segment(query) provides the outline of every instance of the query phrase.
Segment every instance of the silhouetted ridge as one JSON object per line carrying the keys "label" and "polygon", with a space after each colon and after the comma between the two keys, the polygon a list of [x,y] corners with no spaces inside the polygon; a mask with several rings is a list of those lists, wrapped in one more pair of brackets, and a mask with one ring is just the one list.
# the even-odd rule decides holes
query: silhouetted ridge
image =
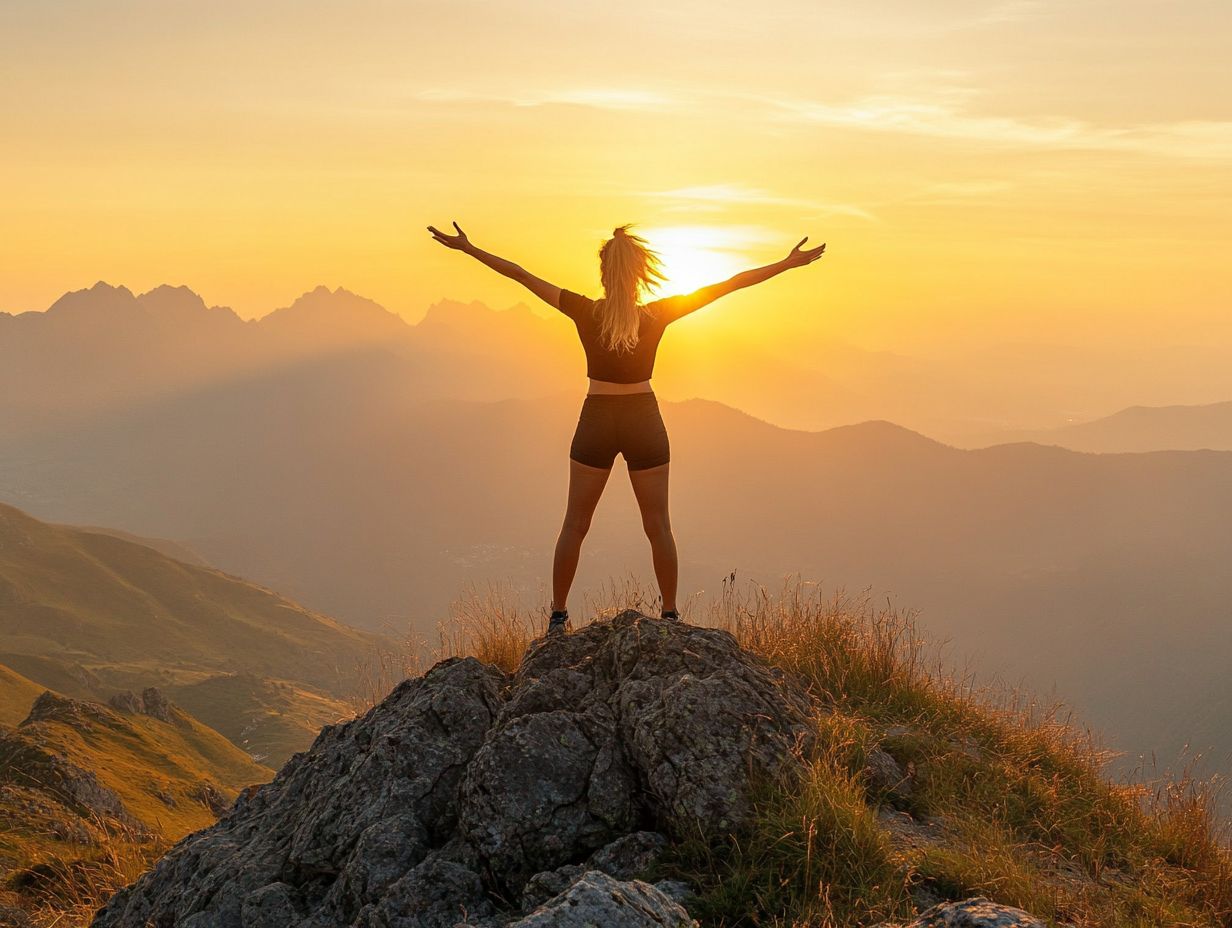
{"label": "silhouetted ridge", "polygon": [[46,310],[47,316],[72,314],[84,312],[105,313],[120,312],[133,309],[136,305],[136,297],[126,286],[113,286],[103,281],[98,281],[91,287],[65,293]]}
{"label": "silhouetted ridge", "polygon": [[259,320],[260,327],[284,336],[306,338],[326,336],[352,342],[356,341],[394,339],[405,336],[409,327],[403,319],[374,301],[340,287],[332,291],[323,284],[300,296],[289,306],[274,310]]}

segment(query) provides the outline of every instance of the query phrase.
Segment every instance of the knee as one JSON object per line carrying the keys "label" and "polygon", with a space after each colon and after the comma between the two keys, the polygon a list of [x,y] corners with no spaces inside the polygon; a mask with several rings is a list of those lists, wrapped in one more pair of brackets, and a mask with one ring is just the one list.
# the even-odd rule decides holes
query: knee
{"label": "knee", "polygon": [[670,521],[666,516],[643,517],[643,527],[646,535],[651,541],[666,540],[670,539],[672,536]]}

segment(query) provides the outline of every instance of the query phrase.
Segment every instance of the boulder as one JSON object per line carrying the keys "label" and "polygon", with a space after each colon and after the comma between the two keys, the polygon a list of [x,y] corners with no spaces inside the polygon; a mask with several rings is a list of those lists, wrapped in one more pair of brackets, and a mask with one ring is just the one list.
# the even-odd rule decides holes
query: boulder
{"label": "boulder", "polygon": [[[1020,909],[995,903],[982,895],[957,902],[945,902],[935,905],[901,928],[1046,928],[1045,922]],[[900,928],[888,924],[884,924],[878,928]]]}
{"label": "boulder", "polygon": [[650,884],[639,881],[619,881],[600,871],[587,871],[566,890],[529,915],[510,923],[508,928],[624,928],[696,928],[697,924],[680,905]]}
{"label": "boulder", "polygon": [[[308,751],[293,756],[270,784],[244,792],[218,823],[183,839],[135,883],[116,894],[94,918],[97,926],[166,926],[196,923],[224,928],[241,928],[273,917],[317,920],[320,925],[354,925],[362,910],[384,899],[401,879],[410,875],[456,828],[458,786],[468,764],[491,725],[499,705],[503,674],[471,658],[440,662],[422,677],[404,681],[380,704],[358,719],[323,729]],[[406,884],[395,893],[403,900]]]}
{"label": "boulder", "polygon": [[663,884],[670,894],[636,880],[671,838],[710,831],[722,837],[746,823],[756,780],[788,771],[814,738],[816,706],[795,685],[740,648],[731,634],[626,612],[567,636],[534,642],[517,672],[509,676],[472,658],[453,658],[402,684],[363,717],[324,729],[309,750],[292,757],[271,783],[244,791],[218,823],[182,840],[134,884],[116,894],[94,918],[98,928],[177,925],[252,928],[278,923],[305,928],[424,928],[437,925],[567,925],[580,918],[607,925],[692,925],[679,902],[689,891],[685,884]]}

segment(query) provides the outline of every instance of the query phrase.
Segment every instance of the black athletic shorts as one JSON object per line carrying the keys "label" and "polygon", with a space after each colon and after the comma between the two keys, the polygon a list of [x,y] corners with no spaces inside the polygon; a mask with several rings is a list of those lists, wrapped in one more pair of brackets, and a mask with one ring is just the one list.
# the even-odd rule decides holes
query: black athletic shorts
{"label": "black athletic shorts", "polygon": [[623,454],[629,470],[647,469],[667,463],[670,458],[669,440],[659,409],[656,395],[651,391],[629,394],[590,394],[585,398],[570,449],[570,458],[591,467],[611,468],[617,453]]}

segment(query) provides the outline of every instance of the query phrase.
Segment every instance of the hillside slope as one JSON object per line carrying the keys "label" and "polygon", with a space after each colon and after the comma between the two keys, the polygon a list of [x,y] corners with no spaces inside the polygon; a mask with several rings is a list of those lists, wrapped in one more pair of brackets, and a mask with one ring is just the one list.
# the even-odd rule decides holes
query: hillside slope
{"label": "hillside slope", "polygon": [[138,696],[127,692],[110,707],[44,692],[34,701],[26,718],[14,728],[0,728],[0,815],[6,826],[0,833],[0,868],[11,873],[6,885],[28,899],[72,892],[64,883],[89,869],[82,865],[103,853],[114,856],[122,844],[122,853],[147,856],[190,831],[209,825],[234,799],[239,788],[269,780],[274,771],[254,762],[230,741],[171,704],[154,688]]}
{"label": "hillside slope", "polygon": [[373,637],[306,610],[276,594],[218,571],[177,562],[146,546],[104,534],[40,522],[10,506],[0,505],[0,629],[7,650],[31,654],[58,653],[114,665],[162,667],[188,666],[292,678],[335,691],[348,678],[374,641]]}
{"label": "hillside slope", "polygon": [[[361,667],[379,643],[377,636],[351,629],[273,593],[213,569],[178,562],[147,546],[99,532],[40,522],[11,507],[0,505],[0,659],[16,676],[5,685],[24,700],[20,677],[77,697],[104,701],[119,690],[159,685],[210,726],[225,732],[260,757],[276,764],[309,743],[321,726],[351,713],[344,699],[353,694]],[[29,706],[6,707],[10,718]]]}
{"label": "hillside slope", "polygon": [[15,726],[26,717],[35,699],[42,693],[45,688],[8,667],[0,663],[0,725]]}

